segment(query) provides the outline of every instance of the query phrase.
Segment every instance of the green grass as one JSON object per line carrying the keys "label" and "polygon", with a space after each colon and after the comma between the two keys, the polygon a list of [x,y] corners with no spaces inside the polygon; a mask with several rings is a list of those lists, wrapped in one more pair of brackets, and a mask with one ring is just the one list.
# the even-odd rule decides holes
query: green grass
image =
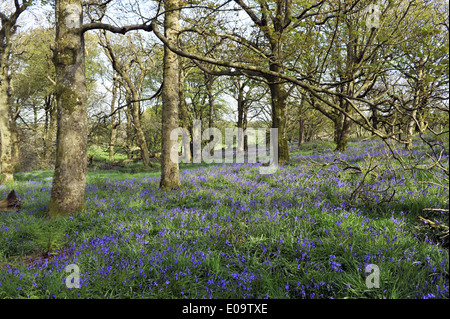
{"label": "green grass", "polygon": [[[88,156],[93,156],[94,161],[104,162],[109,161],[109,152],[106,148],[96,147],[90,147],[88,150]],[[127,157],[125,153],[119,152],[116,151],[114,154],[114,160],[116,161],[125,160]]]}

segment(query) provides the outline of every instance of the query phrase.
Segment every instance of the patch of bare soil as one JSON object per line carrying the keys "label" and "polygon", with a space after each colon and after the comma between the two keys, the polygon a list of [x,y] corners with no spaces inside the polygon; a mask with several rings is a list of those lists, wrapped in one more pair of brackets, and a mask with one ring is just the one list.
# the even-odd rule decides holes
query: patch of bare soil
{"label": "patch of bare soil", "polygon": [[0,263],[0,269],[6,269],[8,264],[11,267],[25,266],[28,267],[35,267],[40,265],[46,262],[48,263],[54,260],[58,256],[63,256],[60,259],[64,260],[73,254],[73,250],[67,247],[63,247],[65,248],[60,249],[55,252],[48,252],[50,251],[33,253],[28,255],[22,256],[14,256],[10,257],[6,263]]}

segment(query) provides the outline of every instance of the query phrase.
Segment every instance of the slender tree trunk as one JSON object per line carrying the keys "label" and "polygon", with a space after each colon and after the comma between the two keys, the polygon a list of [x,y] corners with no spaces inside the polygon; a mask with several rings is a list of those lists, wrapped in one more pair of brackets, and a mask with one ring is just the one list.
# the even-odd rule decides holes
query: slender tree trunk
{"label": "slender tree trunk", "polygon": [[311,125],[305,125],[306,129],[305,139],[307,142],[311,142],[313,139],[314,135],[313,130],[313,126]]}
{"label": "slender tree trunk", "polygon": [[49,128],[50,116],[50,111],[49,104],[50,96],[46,96],[48,97],[45,97],[44,121],[43,136],[42,138],[43,142],[43,156],[44,160],[47,160],[48,156],[48,148],[49,141],[47,140]]}
{"label": "slender tree trunk", "polygon": [[112,125],[111,135],[110,136],[109,155],[109,160],[110,162],[114,162],[114,150],[117,137],[117,131],[118,123],[116,122],[115,121]]}
{"label": "slender tree trunk", "polygon": [[[208,128],[212,128],[214,127],[214,123],[215,111],[214,104],[213,87],[214,79],[213,75],[205,74],[206,80],[206,85],[208,101],[209,108],[208,119]],[[214,149],[213,147],[210,151],[210,156],[214,155]],[[210,136],[209,142],[213,142],[213,136]]]}
{"label": "slender tree trunk", "polygon": [[304,142],[305,138],[304,134],[305,130],[304,123],[304,109],[305,99],[302,95],[301,101],[299,105],[299,115],[298,119],[299,127],[298,146],[300,147]]}
{"label": "slender tree trunk", "polygon": [[[372,123],[372,127],[376,130],[378,130],[378,125],[379,121],[378,117],[378,113],[375,107],[374,109],[373,107],[372,112],[372,119],[371,117]],[[371,135],[374,136],[375,134],[375,132],[372,132]]]}
{"label": "slender tree trunk", "polygon": [[132,157],[132,150],[131,152],[133,141],[133,133],[131,109],[132,108],[130,99],[126,98],[127,103],[127,107],[125,112],[126,114],[127,123],[126,128],[126,141],[127,159],[131,159]]}
{"label": "slender tree trunk", "polygon": [[[247,130],[248,124],[248,105],[247,100],[244,95],[244,88],[246,87],[245,83],[240,83],[239,81],[235,84],[238,91],[237,101],[238,107],[238,116],[237,127],[241,129],[243,134]],[[237,149],[238,153],[242,153],[248,151],[248,136],[246,135],[242,136],[238,134],[238,138]]]}
{"label": "slender tree trunk", "polygon": [[12,150],[12,159],[13,167],[17,169],[18,166],[19,168],[20,163],[20,159],[19,134],[17,126],[17,116],[15,119],[13,116],[10,126],[11,130]]}
{"label": "slender tree trunk", "polygon": [[[243,123],[242,128],[244,133],[247,129],[248,125],[248,104],[246,103],[244,103],[243,110]],[[248,136],[246,135],[244,135],[244,151],[247,152],[248,150]]]}
{"label": "slender tree trunk", "polygon": [[56,0],[56,43],[54,53],[54,61],[57,79],[56,90],[56,96],[58,112],[57,124],[57,144],[55,170],[47,216],[52,218],[77,212],[84,209],[87,161],[87,123],[85,70],[84,61],[84,40],[80,28],[82,24],[82,0]]}
{"label": "slender tree trunk", "polygon": [[[132,102],[132,107],[133,123],[136,130],[137,136],[137,142],[139,147],[141,151],[142,159],[144,166],[152,167],[150,159],[150,154],[144,132],[143,132],[141,123],[140,118],[140,102]],[[139,96],[137,94],[133,94],[133,100],[139,100]]]}
{"label": "slender tree trunk", "polygon": [[[179,92],[178,90],[179,98],[179,107],[180,113],[181,127],[185,129],[189,132],[192,132],[192,126],[189,122],[189,117],[184,90],[185,76],[183,65],[183,58],[179,57],[180,64],[179,69]],[[190,140],[189,135],[187,136],[183,135],[183,147],[185,154],[185,161],[190,163],[192,159],[192,153]]]}
{"label": "slender tree trunk", "polygon": [[[170,139],[171,132],[178,127],[179,117],[178,119],[179,76],[179,57],[166,46],[164,47],[164,65],[163,69],[164,83],[162,91],[162,156],[161,175],[160,188],[165,189],[179,188],[181,186],[179,178],[179,166],[177,161],[171,159],[171,152],[173,147],[177,145],[178,141]],[[165,19],[164,23],[165,31],[165,35],[171,45],[176,45],[177,39],[177,34],[179,30],[180,5],[179,0],[165,0]]]}
{"label": "slender tree trunk", "polygon": [[299,146],[301,146],[304,142],[304,121],[303,116],[299,116],[298,120],[299,126],[298,147]]}
{"label": "slender tree trunk", "polygon": [[[236,87],[238,91],[237,102],[238,112],[237,127],[238,129],[242,129],[243,132],[244,130],[244,85],[241,85],[240,81],[238,81],[236,85]],[[245,150],[243,138],[240,134],[240,130],[238,130],[237,153],[242,154]]]}
{"label": "slender tree trunk", "polygon": [[49,127],[47,137],[46,137],[49,150],[48,149],[47,156],[47,161],[51,161],[52,159],[54,148],[55,134],[57,122],[56,116],[57,112],[55,97],[56,96],[52,95],[51,100],[51,107],[49,111]]}
{"label": "slender tree trunk", "polygon": [[33,126],[35,133],[33,137],[34,141],[34,149],[38,152],[39,145],[38,130],[38,109],[36,105],[34,103],[32,107],[33,111]]}
{"label": "slender tree trunk", "polygon": [[[116,117],[114,114],[111,119],[111,131],[109,147],[109,161],[112,162],[114,161],[114,151],[117,133],[117,128],[120,124],[116,121]],[[111,107],[111,112],[112,114],[115,110],[115,105],[117,98],[117,85],[118,85],[116,77],[114,77],[113,80],[112,96]]]}
{"label": "slender tree trunk", "polygon": [[419,62],[418,68],[417,81],[415,89],[413,103],[411,109],[406,113],[408,114],[406,128],[406,140],[407,142],[404,147],[408,150],[412,150],[412,138],[414,134],[414,129],[416,125],[417,115],[422,99],[423,89],[423,67],[425,60],[423,56]]}

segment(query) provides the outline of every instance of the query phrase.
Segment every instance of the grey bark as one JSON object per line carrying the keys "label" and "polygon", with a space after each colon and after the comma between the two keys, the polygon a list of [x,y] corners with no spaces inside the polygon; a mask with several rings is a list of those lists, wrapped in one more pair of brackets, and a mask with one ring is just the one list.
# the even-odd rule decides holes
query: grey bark
{"label": "grey bark", "polygon": [[[119,122],[116,121],[116,117],[114,114],[111,119],[111,131],[109,147],[109,161],[112,162],[114,161],[114,151],[117,134],[117,128],[120,124],[120,120]],[[111,115],[115,110],[115,105],[117,98],[117,80],[115,76],[113,79],[112,97],[111,106]],[[120,112],[119,115],[120,117]]]}
{"label": "grey bark", "polygon": [[12,103],[12,93],[10,69],[10,61],[12,41],[12,37],[16,31],[18,18],[26,9],[31,3],[31,1],[14,1],[14,8],[12,12],[8,17],[4,12],[0,12],[1,27],[0,30],[0,138],[1,142],[0,155],[0,183],[10,182],[14,181],[13,148],[13,136],[12,136],[10,119]]}
{"label": "grey bark", "polygon": [[55,169],[50,202],[48,206],[47,217],[52,218],[77,212],[84,209],[84,202],[87,162],[87,126],[86,89],[84,45],[84,39],[80,29],[82,22],[82,0],[56,0],[56,38],[54,52],[54,62],[56,73],[56,96],[58,117],[57,118],[57,143]]}
{"label": "grey bark", "polygon": [[[160,188],[166,189],[179,188],[181,185],[179,179],[179,166],[177,161],[171,160],[171,150],[178,142],[170,139],[171,132],[178,127],[179,118],[178,120],[179,74],[179,59],[176,53],[172,52],[166,45],[164,51],[164,65],[163,69],[164,83],[162,91],[162,154],[161,175]],[[165,35],[170,44],[176,44],[179,27],[179,19],[180,15],[179,6],[179,0],[164,0],[166,10],[164,23],[165,31]]]}

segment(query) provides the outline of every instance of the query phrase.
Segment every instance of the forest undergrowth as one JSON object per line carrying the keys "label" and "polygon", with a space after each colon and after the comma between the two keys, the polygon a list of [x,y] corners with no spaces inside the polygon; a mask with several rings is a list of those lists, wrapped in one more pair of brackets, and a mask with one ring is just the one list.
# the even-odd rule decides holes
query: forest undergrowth
{"label": "forest undergrowth", "polygon": [[[449,298],[448,211],[448,189],[441,184],[446,177],[438,171],[403,170],[381,143],[372,141],[351,142],[346,152],[336,153],[326,144],[306,144],[301,149],[293,148],[290,161],[271,175],[260,175],[258,163],[246,163],[182,166],[180,173],[181,190],[163,191],[159,189],[159,171],[93,170],[89,172],[86,190],[86,209],[76,215],[49,221],[44,219],[51,189],[52,171],[39,171],[16,173],[16,183],[0,186],[0,198],[4,198],[11,189],[15,189],[23,204],[20,212],[0,212],[0,298],[280,298]],[[418,143],[412,151],[398,150],[400,155],[411,162],[427,163],[426,146]],[[80,288],[68,288],[66,266],[76,264],[80,277]],[[448,168],[448,153],[443,153],[443,163]]]}

